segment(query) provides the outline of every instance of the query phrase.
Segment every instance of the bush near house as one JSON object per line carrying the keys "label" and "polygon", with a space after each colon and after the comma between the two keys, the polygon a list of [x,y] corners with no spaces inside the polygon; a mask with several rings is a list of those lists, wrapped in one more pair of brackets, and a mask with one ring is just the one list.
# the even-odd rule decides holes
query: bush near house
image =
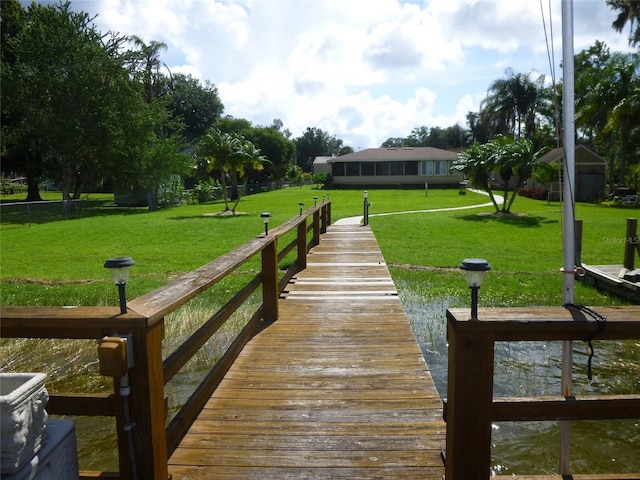
{"label": "bush near house", "polygon": [[529,198],[539,200],[544,200],[548,198],[548,191],[545,189],[536,189],[525,187],[523,187],[518,190],[518,195]]}

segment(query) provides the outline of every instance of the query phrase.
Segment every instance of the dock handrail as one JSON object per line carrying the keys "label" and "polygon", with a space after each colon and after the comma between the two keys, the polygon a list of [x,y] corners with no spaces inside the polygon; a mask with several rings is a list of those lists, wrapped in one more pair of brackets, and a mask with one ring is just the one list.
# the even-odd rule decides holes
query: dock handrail
{"label": "dock handrail", "polygon": [[[52,393],[47,408],[48,413],[58,415],[82,415],[115,417],[118,437],[119,472],[108,478],[168,480],[168,459],[228,369],[261,322],[271,323],[278,318],[278,296],[294,274],[305,268],[308,250],[319,243],[320,236],[331,222],[331,202],[327,201],[308,209],[285,223],[253,239],[223,256],[151,292],[130,301],[127,314],[120,314],[120,307],[41,307],[3,306],[0,312],[0,336],[4,338],[42,338],[97,339],[118,334],[129,334],[133,342],[134,365],[129,372],[130,385],[131,415],[136,424],[132,431],[134,451],[145,453],[137,457],[135,467],[131,464],[126,435],[124,431],[123,400],[119,394],[121,377],[114,377],[114,393],[100,394]],[[209,371],[194,392],[168,424],[164,387],[207,341],[261,285],[262,302],[218,362]],[[246,263],[258,253],[261,253],[261,270],[223,306],[163,361],[162,343],[164,336],[164,320],[166,316],[210,288]],[[285,272],[280,271],[279,264],[287,255],[297,249],[297,256]],[[278,241],[294,230],[295,238],[278,251]],[[81,472],[81,478],[96,478],[97,472]]]}
{"label": "dock handrail", "polygon": [[490,478],[491,456],[491,423],[497,421],[599,420],[608,419],[634,419],[640,416],[640,395],[620,395],[573,397],[493,398],[494,344],[498,341],[554,341],[596,339],[601,340],[640,340],[640,306],[622,308],[610,307],[598,307],[598,313],[607,318],[606,327],[603,329],[579,310],[571,308],[486,308],[479,311],[479,320],[469,320],[469,309],[447,309],[447,333],[449,345],[447,399],[445,403],[445,420],[447,424],[445,469],[447,480],[486,479]]}

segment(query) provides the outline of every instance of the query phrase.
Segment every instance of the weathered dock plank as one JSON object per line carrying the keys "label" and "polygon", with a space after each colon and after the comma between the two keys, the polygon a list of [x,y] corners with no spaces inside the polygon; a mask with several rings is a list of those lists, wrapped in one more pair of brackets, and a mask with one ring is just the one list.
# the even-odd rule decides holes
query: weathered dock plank
{"label": "weathered dock plank", "polygon": [[442,479],[445,474],[440,452],[445,443],[446,428],[442,418],[442,404],[414,336],[374,236],[367,226],[332,226],[308,256],[306,269],[291,280],[279,303],[279,319],[254,337],[231,368],[170,460],[169,470],[174,480],[191,479],[370,479]]}

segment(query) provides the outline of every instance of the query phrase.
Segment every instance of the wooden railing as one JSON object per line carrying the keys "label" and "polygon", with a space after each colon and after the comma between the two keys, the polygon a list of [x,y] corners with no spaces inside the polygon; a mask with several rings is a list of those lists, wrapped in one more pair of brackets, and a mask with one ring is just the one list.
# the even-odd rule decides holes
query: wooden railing
{"label": "wooden railing", "polygon": [[[187,274],[158,289],[129,302],[127,314],[121,314],[119,307],[80,307],[76,308],[3,306],[0,313],[0,336],[4,338],[43,338],[98,339],[113,335],[129,335],[133,343],[134,363],[128,374],[131,388],[130,401],[130,415],[136,426],[131,430],[133,451],[137,452],[134,466],[130,460],[128,439],[125,430],[124,401],[119,392],[122,378],[114,376],[114,393],[101,395],[52,393],[46,410],[52,415],[82,415],[115,417],[118,439],[119,473],[108,478],[168,480],[168,458],[175,449],[220,381],[261,322],[271,323],[278,318],[278,296],[294,274],[305,268],[308,250],[319,242],[320,234],[325,232],[331,221],[331,202],[323,202],[282,225],[254,238],[245,244],[202,267]],[[164,387],[248,298],[262,285],[262,302],[219,361],[211,368],[195,391],[169,423]],[[242,288],[217,312],[163,361],[162,344],[164,336],[164,320],[166,316],[213,286],[259,253],[261,254],[261,271]],[[278,265],[288,254],[297,249],[296,261],[282,274]],[[278,251],[278,241],[290,232],[295,232],[293,240]],[[104,472],[81,472],[81,478],[94,478],[104,476]]]}
{"label": "wooden railing", "polygon": [[598,307],[596,312],[606,318],[606,323],[598,322],[576,308],[519,308],[479,309],[479,320],[470,320],[469,309],[447,309],[449,351],[448,356],[448,381],[445,417],[447,424],[445,469],[447,480],[489,479],[491,459],[491,423],[502,421],[599,420],[640,418],[640,395],[622,395],[573,397],[493,398],[494,347],[495,341],[555,341],[595,339],[600,340],[613,340],[640,339],[640,306],[627,307]]}

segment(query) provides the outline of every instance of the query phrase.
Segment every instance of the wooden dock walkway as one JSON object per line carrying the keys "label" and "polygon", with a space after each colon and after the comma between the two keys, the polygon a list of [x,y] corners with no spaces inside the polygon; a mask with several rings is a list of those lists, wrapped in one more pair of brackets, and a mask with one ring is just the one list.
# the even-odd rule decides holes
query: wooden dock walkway
{"label": "wooden dock walkway", "polygon": [[445,473],[440,451],[445,445],[446,426],[442,419],[442,404],[416,341],[378,245],[368,226],[329,226],[309,255],[306,269],[294,277],[280,299],[278,320],[260,332],[249,342],[169,461],[169,471],[174,480],[193,479],[401,479],[442,479]]}

